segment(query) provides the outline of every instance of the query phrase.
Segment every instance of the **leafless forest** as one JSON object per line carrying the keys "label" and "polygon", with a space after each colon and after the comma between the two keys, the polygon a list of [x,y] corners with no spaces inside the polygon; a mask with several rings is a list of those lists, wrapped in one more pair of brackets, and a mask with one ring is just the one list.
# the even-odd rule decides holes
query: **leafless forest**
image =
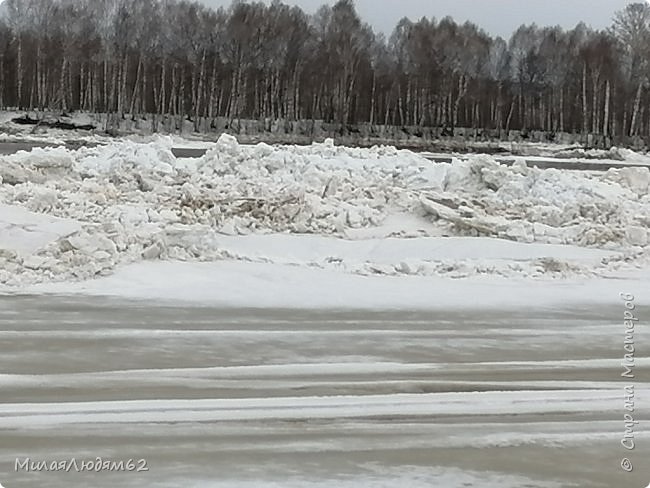
{"label": "leafless forest", "polygon": [[357,14],[352,0],[343,0],[312,15],[278,2],[271,4],[234,2],[228,9],[213,10],[195,2],[168,0],[5,0],[0,25],[0,105],[6,109],[78,111],[115,114],[124,117],[168,115],[186,118],[196,124],[219,117],[228,119],[315,120],[340,124],[343,131],[360,124],[435,127],[449,134],[459,127],[499,131],[515,130],[595,134],[617,140],[650,135],[650,96],[648,89],[650,50],[650,6],[642,2],[614,14],[611,28],[599,32],[580,24],[570,31],[551,27],[521,26],[509,40],[492,37],[473,24],[456,24],[452,18],[401,20],[389,37],[374,32]]}

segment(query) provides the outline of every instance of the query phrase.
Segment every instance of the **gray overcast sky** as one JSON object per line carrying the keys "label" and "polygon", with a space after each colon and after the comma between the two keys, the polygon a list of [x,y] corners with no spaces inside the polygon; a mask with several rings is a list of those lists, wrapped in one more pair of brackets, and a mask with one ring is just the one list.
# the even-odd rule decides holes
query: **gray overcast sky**
{"label": "gray overcast sky", "polygon": [[[630,0],[355,0],[356,7],[363,20],[371,24],[375,30],[390,34],[399,19],[405,16],[415,21],[423,16],[441,18],[450,15],[460,22],[469,20],[477,24],[491,34],[509,38],[513,31],[521,24],[535,22],[539,25],[548,26],[560,25],[566,28],[571,28],[581,21],[595,28],[603,28],[609,26],[614,13],[634,1]],[[284,0],[284,3],[299,6],[308,13],[314,13],[323,3],[334,4],[335,0]],[[201,0],[206,4],[214,7],[230,5],[231,0]]]}

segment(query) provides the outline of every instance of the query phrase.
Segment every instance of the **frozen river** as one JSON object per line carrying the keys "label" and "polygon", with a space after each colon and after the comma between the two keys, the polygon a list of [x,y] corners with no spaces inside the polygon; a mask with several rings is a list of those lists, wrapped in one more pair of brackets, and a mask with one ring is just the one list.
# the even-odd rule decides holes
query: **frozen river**
{"label": "frozen river", "polygon": [[[462,311],[406,313],[264,311],[158,307],[93,298],[1,297],[0,304],[0,482],[5,487],[358,487],[515,487],[578,486],[582,487],[647,486],[650,469],[640,467],[650,454],[650,438],[639,429],[636,450],[628,454],[619,444],[624,432],[623,387],[620,376],[622,331],[617,308],[558,310],[526,310],[516,314]],[[83,462],[98,457],[112,461],[145,460],[148,471],[83,473],[16,470],[16,459]],[[650,413],[647,384],[638,382],[637,415],[642,418]],[[623,473],[619,464],[626,454],[639,467],[631,474]]]}

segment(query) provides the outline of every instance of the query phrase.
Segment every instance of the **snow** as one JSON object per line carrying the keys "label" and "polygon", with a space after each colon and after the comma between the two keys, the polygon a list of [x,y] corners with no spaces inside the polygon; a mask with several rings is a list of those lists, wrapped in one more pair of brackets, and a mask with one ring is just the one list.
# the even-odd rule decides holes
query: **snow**
{"label": "snow", "polygon": [[[183,384],[201,383],[206,379],[213,382],[234,380],[243,385],[248,381],[254,382],[261,379],[272,379],[275,384],[290,381],[335,381],[332,376],[349,375],[354,377],[371,376],[373,382],[418,382],[401,378],[406,376],[425,377],[428,384],[444,384],[450,380],[435,381],[429,378],[441,372],[472,373],[486,369],[511,371],[526,370],[543,371],[569,369],[579,370],[600,369],[617,369],[620,365],[620,359],[557,360],[549,361],[513,361],[466,363],[401,363],[380,361],[364,362],[355,358],[354,362],[337,363],[333,362],[290,363],[248,366],[226,366],[191,368],[124,369],[96,372],[73,373],[69,374],[51,373],[44,380],[43,375],[13,374],[0,374],[0,386],[31,386],[45,382],[50,386],[77,386],[115,383],[126,380],[147,382],[155,379],[182,380]],[[521,389],[552,389],[560,391],[571,385],[575,389],[602,389],[615,390],[621,384],[616,381],[562,381],[558,380],[521,382],[509,380],[505,381],[489,381],[490,385],[497,387],[517,386]],[[159,337],[165,334],[227,334],[242,336],[254,334],[259,335],[260,331],[249,332],[245,330],[209,331],[191,330],[175,331],[157,330],[135,331],[131,328],[109,332],[111,338],[133,339]],[[82,337],[105,338],[102,334],[68,330],[64,331],[6,331],[1,334],[5,339],[13,334],[23,336],[38,335],[42,337],[74,339]],[[466,381],[453,379],[454,385],[484,385],[484,380]],[[635,358],[636,367],[650,367],[650,358]],[[360,334],[387,334],[395,331],[365,329]],[[326,334],[326,331],[299,330],[300,336]],[[285,335],[288,331],[263,331],[270,337],[275,333]],[[557,335],[557,330],[551,330],[549,334]],[[353,331],[346,331],[347,336]]]}
{"label": "snow", "polygon": [[625,148],[621,148],[614,146],[608,149],[586,149],[579,144],[567,145],[563,145],[555,143],[502,143],[498,146],[512,155],[526,157],[526,159],[542,158],[546,159],[550,158],[567,161],[581,162],[586,161],[593,163],[599,161],[606,162],[610,161],[623,162],[630,164],[650,165],[650,156],[646,153],[641,153]]}
{"label": "snow", "polygon": [[[267,479],[251,480],[222,479],[216,481],[212,480],[193,485],[197,488],[329,488],[334,484],[340,488],[392,488],[396,486],[402,486],[412,488],[429,488],[433,486],[448,488],[463,488],[477,486],[484,488],[520,488],[524,486],[530,488],[557,488],[568,485],[564,483],[549,481],[539,481],[522,476],[505,475],[497,472],[463,470],[451,468],[433,467],[427,468],[412,466],[405,468],[391,468],[382,466],[375,468],[375,473],[365,475],[343,476],[339,479],[323,481],[306,479],[302,476],[275,481]],[[179,479],[171,481],[163,487],[170,487],[182,484],[184,480]]]}
{"label": "snow", "polygon": [[620,303],[620,290],[634,290],[639,304],[649,303],[650,291],[646,274],[620,279],[597,280],[583,279],[548,280],[511,279],[496,280],[491,276],[452,280],[442,277],[404,276],[365,276],[297,266],[226,261],[213,263],[149,262],[135,264],[121,268],[110,277],[77,283],[42,284],[23,289],[29,293],[78,294],[93,296],[107,296],[152,301],[226,307],[257,307],[261,308],[413,310],[478,309],[518,310],[526,303],[542,307],[558,307],[573,308],[576,304],[595,305]]}
{"label": "snow", "polygon": [[12,252],[30,255],[43,246],[62,237],[68,236],[78,231],[81,227],[80,223],[69,219],[63,219],[42,214],[38,214],[16,206],[9,206],[0,204],[0,252]]}
{"label": "snow", "polygon": [[[388,147],[357,149],[336,147],[330,142],[304,147],[243,146],[225,135],[199,160],[176,160],[170,148],[196,144],[171,137],[131,138],[82,149],[48,148],[2,157],[0,169],[0,292],[15,294],[74,294],[144,300],[148,312],[153,303],[216,307],[433,311],[443,325],[407,331],[399,320],[340,329],[288,323],[268,328],[266,309],[261,312],[264,328],[248,328],[235,320],[208,328],[188,327],[185,318],[172,329],[153,321],[151,328],[109,321],[100,327],[71,325],[24,327],[22,323],[0,333],[0,342],[19,338],[29,345],[38,337],[51,344],[95,344],[98,350],[112,351],[122,342],[154,344],[155,354],[173,349],[179,356],[196,341],[207,345],[208,361],[197,361],[195,347],[182,363],[166,359],[161,368],[144,361],[108,365],[102,361],[80,371],[60,366],[59,353],[52,349],[53,367],[30,366],[25,374],[0,374],[0,388],[28,393],[17,403],[0,404],[0,427],[39,439],[62,429],[80,438],[153,428],[163,440],[167,428],[180,428],[189,444],[189,430],[219,429],[220,439],[234,433],[243,439],[215,448],[226,453],[296,453],[369,452],[390,449],[486,449],[525,446],[551,448],[615,443],[620,441],[621,386],[613,378],[598,382],[581,371],[620,369],[620,357],[594,354],[558,362],[545,357],[509,358],[498,354],[468,362],[454,352],[411,364],[365,347],[350,356],[325,348],[325,355],[282,353],[283,360],[265,353],[254,361],[247,354],[218,359],[209,344],[281,343],[282,350],[297,336],[307,344],[325,344],[334,336],[361,345],[370,336],[383,344],[399,344],[409,356],[426,340],[447,348],[449,329],[458,327],[481,350],[532,338],[531,352],[557,342],[557,327],[512,325],[509,312],[556,309],[579,315],[584,308],[623,307],[620,292],[634,293],[636,306],[650,306],[650,284],[648,280],[649,172],[641,167],[594,174],[503,166],[484,154],[438,165],[413,153]],[[417,467],[365,466],[361,473],[276,479],[261,466],[257,472],[213,479],[205,472],[195,486],[447,486],[566,486],[560,481],[456,467]],[[181,398],[185,393],[146,398],[148,388],[182,384],[184,391],[233,387],[249,391],[271,384],[279,396],[252,393],[245,398]],[[110,401],[102,394],[86,401],[61,401],[53,396],[38,397],[30,392],[76,391],[97,391],[98,384],[111,391],[143,391],[142,400]],[[444,319],[452,309],[461,315],[500,309],[504,318],[486,335],[481,321],[475,331]],[[609,327],[573,322],[569,335],[594,348]],[[320,434],[322,441],[303,437],[303,426],[345,426],[342,439]],[[639,416],[648,415],[648,383],[637,383]],[[15,348],[23,364],[38,356],[37,366],[45,364],[41,352]],[[479,372],[500,370],[515,373],[486,383]],[[266,438],[259,434],[269,424],[284,434]],[[299,440],[284,436],[285,425],[301,431]],[[327,385],[345,385],[343,395],[327,394]],[[183,485],[176,466],[167,486]],[[452,417],[472,427],[464,430],[457,423],[437,422]],[[638,356],[636,365],[647,369],[650,359]],[[167,349],[172,335],[184,347]],[[449,374],[460,391],[446,392],[450,385]]]}
{"label": "snow", "polygon": [[[364,418],[377,416],[442,415],[466,416],[508,414],[515,415],[549,413],[573,414],[588,412],[602,412],[615,413],[620,410],[620,392],[618,387],[607,390],[559,390],[537,391],[533,390],[402,394],[351,396],[212,399],[109,401],[23,404],[15,403],[0,406],[0,428],[5,429],[24,425],[27,416],[31,427],[71,424],[78,423],[80,416],[86,423],[134,423],[159,422],[220,421],[274,419],[309,419]],[[649,392],[648,387],[638,387],[639,398],[645,398]],[[649,408],[640,408],[639,412],[648,412]]]}
{"label": "snow", "polygon": [[[582,279],[595,276],[618,276],[644,267],[648,260],[650,212],[648,168],[628,168],[596,174],[500,165],[491,156],[479,155],[439,165],[411,152],[383,146],[369,149],[338,147],[330,140],[308,146],[241,146],[233,136],[224,135],[198,160],[176,159],[170,150],[180,142],[178,138],[155,136],[146,142],[126,139],[75,151],[62,147],[42,148],[3,157],[0,166],[0,230],[0,248],[17,252],[3,252],[0,285],[11,291],[40,283],[80,281],[117,274],[81,287],[98,289],[127,280],[137,283],[139,273],[150,273],[149,279],[161,279],[159,272],[200,272],[201,264],[181,266],[177,262],[217,262],[207,268],[228,277],[211,285],[241,287],[240,294],[224,292],[231,299],[247,295],[242,282],[262,293],[277,274],[300,286],[314,285],[311,280],[321,279],[335,289],[323,292],[323,303],[340,304],[345,298],[336,296],[338,279],[346,286],[361,286],[355,280],[374,277],[413,278],[420,288],[430,278],[500,277],[513,279],[542,278]],[[397,286],[376,289],[389,304]],[[38,218],[43,219],[28,237],[24,228]],[[133,293],[158,295],[172,293],[162,289]]]}

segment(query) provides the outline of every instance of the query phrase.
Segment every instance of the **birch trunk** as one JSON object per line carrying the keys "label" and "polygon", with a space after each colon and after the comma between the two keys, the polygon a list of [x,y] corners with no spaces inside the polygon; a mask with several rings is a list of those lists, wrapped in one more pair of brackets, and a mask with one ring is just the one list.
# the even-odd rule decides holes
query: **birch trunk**
{"label": "birch trunk", "polygon": [[146,65],[143,60],[142,79],[142,84],[141,89],[139,93],[139,99],[138,103],[139,107],[139,113],[147,113],[148,106],[147,105],[147,92],[148,78],[147,73],[148,73]]}
{"label": "birch trunk", "polygon": [[457,97],[454,103],[453,122],[453,128],[457,127],[458,121],[458,115],[459,111],[460,103],[465,96],[467,92],[468,84],[467,79],[465,75],[461,75],[459,79],[459,92]]}
{"label": "birch trunk", "polygon": [[128,70],[128,58],[125,54],[124,56],[120,70],[120,84],[118,94],[118,112],[121,117],[124,117],[126,91]]}
{"label": "birch trunk", "polygon": [[604,115],[603,132],[605,137],[609,137],[609,129],[610,107],[610,100],[611,92],[610,81],[607,79],[606,86],[605,98]]}
{"label": "birch trunk", "polygon": [[559,112],[560,127],[559,128],[560,132],[564,132],[565,125],[564,112],[564,90],[562,87],[560,90]]}
{"label": "birch trunk", "polygon": [[160,86],[160,93],[159,113],[162,115],[168,111],[165,109],[166,105],[166,72],[167,64],[165,59],[163,58],[161,71]]}
{"label": "birch trunk", "polygon": [[205,74],[206,52],[205,48],[203,51],[200,70],[197,89],[194,111],[195,125],[195,131],[199,132],[198,131],[200,127],[200,123],[199,119],[200,115],[200,107],[203,96],[203,89],[205,81]]}
{"label": "birch trunk", "polygon": [[5,64],[4,59],[4,53],[0,53],[0,108],[5,109],[5,101],[4,96],[5,80],[4,75],[5,73],[4,68]]}
{"label": "birch trunk", "polygon": [[641,100],[643,85],[643,81],[641,81],[638,86],[635,99],[632,118],[630,128],[629,135],[633,137],[637,135],[637,124],[638,116],[640,108]]}
{"label": "birch trunk", "polygon": [[61,110],[65,111],[67,110],[66,97],[66,91],[65,87],[66,81],[66,74],[67,60],[64,58],[62,62],[60,76],[59,93]]}
{"label": "birch trunk", "polygon": [[217,70],[217,63],[215,58],[213,64],[210,83],[210,91],[208,111],[208,117],[211,121],[214,116],[215,101],[217,82],[216,84]]}
{"label": "birch trunk", "polygon": [[139,87],[143,58],[141,53],[140,55],[136,72],[136,77],[132,94],[131,95],[130,105],[129,112],[133,118],[135,110],[137,97]]}
{"label": "birch trunk", "polygon": [[86,74],[86,65],[82,63],[80,69],[80,73],[79,78],[80,82],[79,91],[79,109],[83,111],[86,101],[88,81]]}
{"label": "birch trunk", "polygon": [[22,43],[22,37],[19,33],[18,37],[17,56],[16,78],[17,88],[17,97],[16,101],[18,109],[22,108],[22,98],[23,76],[23,66]]}
{"label": "birch trunk", "polygon": [[74,109],[74,105],[73,82],[73,64],[69,62],[68,66],[67,77],[67,100],[69,101],[68,108],[70,109]]}
{"label": "birch trunk", "polygon": [[177,89],[177,75],[176,77],[177,69],[177,64],[175,63],[172,68],[172,83],[168,106],[167,111],[170,115],[175,116],[177,115],[177,109],[176,111],[177,106],[175,98]]}
{"label": "birch trunk", "polygon": [[599,133],[599,123],[598,119],[600,111],[598,107],[598,91],[600,83],[599,82],[599,76],[595,75],[597,76],[593,76],[593,81],[592,86],[593,90],[592,99],[592,133]]}

